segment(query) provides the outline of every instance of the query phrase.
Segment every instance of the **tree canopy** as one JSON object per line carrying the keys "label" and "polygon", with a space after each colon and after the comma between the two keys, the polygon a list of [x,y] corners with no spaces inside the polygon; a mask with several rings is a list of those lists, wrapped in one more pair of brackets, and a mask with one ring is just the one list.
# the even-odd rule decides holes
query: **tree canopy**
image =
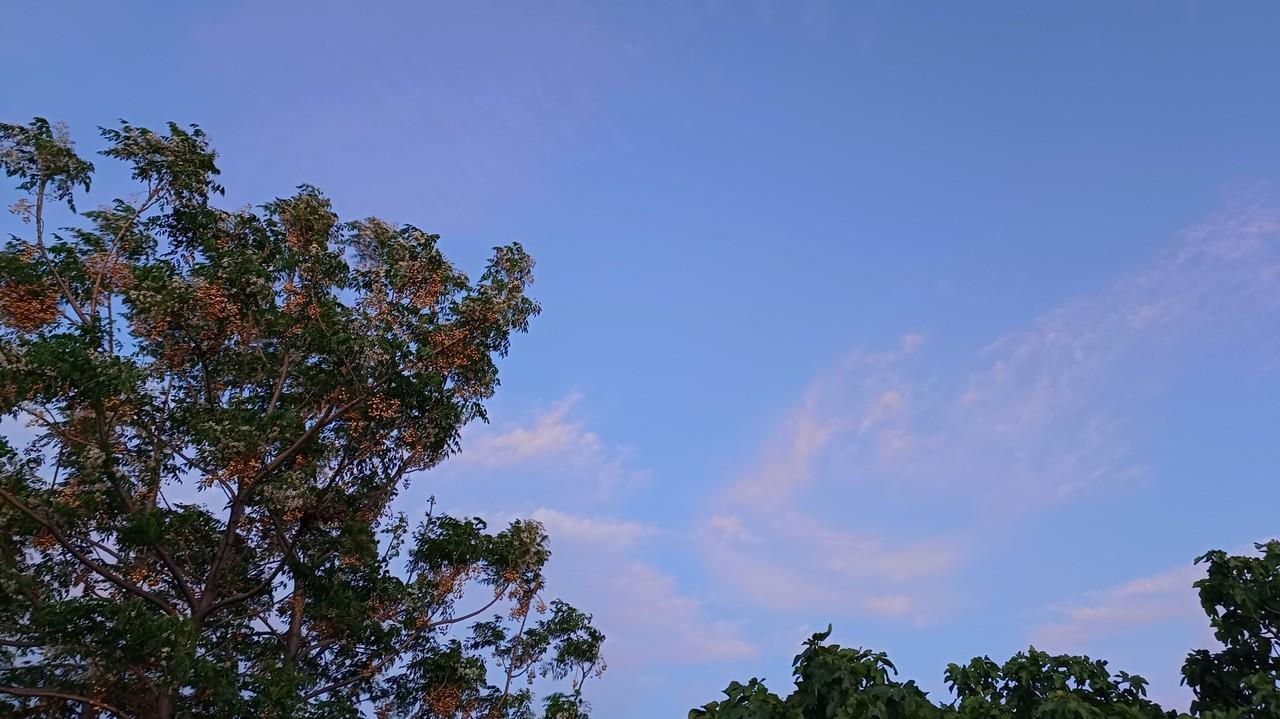
{"label": "tree canopy", "polygon": [[[322,192],[309,186],[255,208],[220,209],[217,158],[201,129],[170,124],[162,133],[124,123],[101,131],[105,157],[129,167],[137,194],[79,212],[95,172],[61,127],[39,118],[27,124],[0,124],[0,164],[21,193],[11,208],[26,224],[0,251],[0,411],[10,419],[0,449],[0,714],[22,717],[528,717],[535,711],[534,678],[546,678],[555,690],[543,702],[552,717],[580,716],[582,681],[601,669],[601,636],[587,614],[544,595],[547,536],[535,521],[517,521],[495,532],[479,519],[450,517],[427,507],[414,517],[393,513],[392,502],[413,474],[435,466],[457,449],[461,427],[480,418],[499,381],[495,361],[540,308],[527,294],[534,262],[518,244],[497,247],[479,280],[472,281],[441,254],[437,235],[373,218],[342,222]],[[67,221],[51,230],[54,213]]]}
{"label": "tree canopy", "polygon": [[[895,667],[884,654],[826,644],[831,628],[810,638],[792,664],[796,689],[784,699],[770,691],[761,679],[731,683],[721,699],[689,712],[690,719],[1156,719],[1188,716],[1160,707],[1146,697],[1147,680],[1123,671],[1112,673],[1106,661],[1068,655],[1053,655],[1031,648],[1000,665],[986,656],[946,667],[945,681],[953,696],[949,703],[935,703],[912,681],[897,681]],[[1262,556],[1233,556],[1214,550],[1196,560],[1206,565],[1206,576],[1194,584],[1220,644],[1219,651],[1198,650],[1188,654],[1183,667],[1184,681],[1195,694],[1189,713],[1208,719],[1278,719],[1280,712],[1280,540],[1256,545]]]}

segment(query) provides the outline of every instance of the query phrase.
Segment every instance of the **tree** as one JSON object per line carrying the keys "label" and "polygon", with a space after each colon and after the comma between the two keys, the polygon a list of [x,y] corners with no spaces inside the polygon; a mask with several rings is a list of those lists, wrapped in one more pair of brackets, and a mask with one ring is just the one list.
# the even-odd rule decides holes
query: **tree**
{"label": "tree", "polygon": [[[414,520],[391,513],[391,502],[413,474],[431,468],[457,449],[460,427],[485,416],[483,403],[499,384],[495,362],[539,308],[526,294],[533,262],[518,244],[498,248],[476,283],[446,261],[433,234],[375,219],[341,222],[322,193],[310,186],[254,209],[218,210],[215,155],[200,128],[172,125],[162,134],[126,124],[102,131],[105,157],[128,164],[139,195],[77,214],[75,194],[89,190],[94,167],[78,155],[63,129],[39,118],[26,125],[0,124],[0,163],[24,194],[12,207],[28,228],[0,250],[0,412],[30,424],[34,439],[0,441],[0,714],[47,717],[531,717],[535,676],[565,687],[545,700],[551,716],[582,716],[581,683],[600,669],[601,636],[586,615],[560,601],[543,602],[547,538],[538,523],[520,520],[494,532],[482,521],[428,512]],[[65,203],[69,228],[51,232],[47,219]]]}
{"label": "tree", "polygon": [[726,698],[690,712],[690,719],[864,719],[989,719],[1054,718],[1163,719],[1168,715],[1145,697],[1145,679],[1122,672],[1113,677],[1103,662],[1075,656],[1052,656],[1033,648],[1000,666],[986,657],[976,658],[964,666],[952,664],[946,669],[946,680],[956,698],[950,705],[936,706],[913,681],[901,682],[894,679],[895,667],[883,653],[824,644],[832,629],[813,635],[793,662],[796,690],[784,700],[769,692],[759,678],[744,685],[735,681],[725,691]]}
{"label": "tree", "polygon": [[[769,691],[760,679],[731,683],[724,693],[726,698],[690,711],[690,719],[950,719],[1171,719],[1188,715],[1165,710],[1146,698],[1146,679],[1122,671],[1113,675],[1104,661],[1079,656],[1047,654],[1032,647],[1001,665],[984,656],[962,665],[950,664],[944,677],[955,699],[946,705],[933,705],[913,682],[900,683],[893,678],[894,668],[884,654],[824,645],[831,628],[813,636],[793,662],[796,690],[784,699]],[[1201,650],[1190,652],[1183,666],[1183,679],[1196,695],[1189,712],[1205,719],[1280,719],[1280,540],[1255,545],[1261,556],[1235,556],[1214,550],[1195,560],[1206,565],[1206,576],[1194,584],[1221,647],[1219,651]]]}
{"label": "tree", "polygon": [[725,691],[726,699],[689,712],[690,719],[851,719],[867,717],[882,719],[902,719],[933,716],[935,709],[926,696],[913,682],[900,683],[893,679],[896,669],[885,654],[824,644],[832,631],[830,627],[824,632],[815,634],[805,643],[805,649],[792,661],[796,690],[784,700],[768,691],[762,681],[754,678],[746,685],[734,682]]}
{"label": "tree", "polygon": [[1206,563],[1206,577],[1196,582],[1202,606],[1208,616],[1216,638],[1223,645],[1219,651],[1197,650],[1188,655],[1183,668],[1184,681],[1195,693],[1192,710],[1212,719],[1275,719],[1280,716],[1280,540],[1256,545],[1262,556],[1231,556],[1219,550],[1211,551],[1198,558],[1197,563]]}
{"label": "tree", "polygon": [[1112,675],[1105,660],[1093,660],[1086,656],[1052,655],[1032,648],[1018,653],[1003,665],[998,665],[987,657],[974,658],[965,666],[950,664],[945,673],[946,682],[957,699],[943,711],[943,715],[973,719],[1015,719],[1021,717],[1067,718],[1104,717],[1119,719],[1160,719],[1177,716],[1177,712],[1167,712],[1146,698],[1146,679],[1122,671]]}

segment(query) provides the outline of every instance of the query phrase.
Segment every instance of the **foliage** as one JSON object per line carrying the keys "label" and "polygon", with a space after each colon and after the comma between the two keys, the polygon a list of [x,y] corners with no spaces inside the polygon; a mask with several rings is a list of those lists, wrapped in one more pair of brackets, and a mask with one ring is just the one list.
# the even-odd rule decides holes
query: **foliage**
{"label": "foliage", "polygon": [[1280,540],[1256,545],[1262,556],[1232,556],[1220,551],[1208,552],[1196,561],[1206,563],[1206,577],[1196,582],[1202,605],[1222,647],[1219,651],[1199,650],[1189,654],[1183,668],[1184,681],[1196,695],[1191,709],[1213,719],[1256,719],[1280,717]]}
{"label": "foliage", "polygon": [[[411,474],[434,467],[456,449],[461,426],[479,418],[499,381],[494,361],[539,310],[527,294],[533,262],[518,244],[498,248],[476,283],[446,261],[431,233],[374,219],[342,223],[322,193],[310,186],[254,209],[218,210],[215,156],[203,131],[170,124],[164,134],[125,124],[103,131],[106,157],[128,164],[139,194],[77,215],[72,193],[89,188],[94,166],[78,157],[64,130],[39,118],[27,125],[0,124],[0,163],[24,194],[11,208],[31,230],[0,250],[0,412],[31,426],[35,439],[0,441],[0,715],[53,717],[530,717],[534,711],[533,680],[544,676],[569,690],[546,699],[547,716],[585,717],[581,683],[599,669],[602,637],[586,615],[559,601],[543,602],[547,538],[538,523],[521,521],[494,532],[482,521],[429,512],[412,523],[388,508]],[[49,232],[45,218],[64,203],[76,226]]]}
{"label": "foliage", "polygon": [[[884,654],[824,644],[831,628],[813,636],[793,663],[796,690],[784,699],[769,691],[760,679],[731,683],[724,692],[725,698],[689,712],[690,719],[989,719],[1169,719],[1187,715],[1165,710],[1146,698],[1146,679],[1122,671],[1112,674],[1106,662],[1081,656],[1053,655],[1031,648],[1001,665],[984,656],[962,665],[950,664],[944,678],[955,698],[944,706],[932,703],[914,683],[894,680],[894,668]],[[1197,559],[1206,564],[1206,577],[1195,583],[1222,650],[1190,652],[1183,667],[1184,681],[1195,693],[1190,713],[1208,719],[1280,719],[1280,540],[1256,545],[1262,556],[1232,556],[1216,550]]]}
{"label": "foliage", "polygon": [[946,669],[945,680],[957,699],[943,714],[971,719],[995,719],[1007,717],[1081,718],[1090,717],[1114,717],[1118,719],[1154,719],[1177,714],[1165,712],[1146,698],[1146,679],[1122,671],[1112,676],[1106,661],[1071,655],[1051,655],[1033,648],[1020,652],[1001,666],[986,657],[976,658],[964,666],[952,664]]}
{"label": "foliage", "polygon": [[913,681],[901,682],[894,679],[895,668],[883,653],[824,644],[831,628],[811,637],[794,661],[795,691],[784,699],[769,692],[758,678],[745,685],[734,682],[725,690],[726,698],[690,712],[690,719],[858,719],[871,716],[880,719],[999,719],[1023,717],[1063,718],[1108,717],[1143,719],[1165,718],[1165,713],[1145,698],[1145,681],[1122,672],[1113,678],[1102,661],[1092,661],[1086,657],[1052,656],[1034,649],[1019,654],[1001,666],[982,656],[963,666],[951,664],[946,671],[947,682],[957,699],[948,706],[936,706]]}
{"label": "foliage", "polygon": [[690,712],[690,718],[703,717],[710,719],[753,719],[766,717],[852,719],[856,717],[880,717],[890,719],[920,716],[932,707],[925,694],[911,682],[903,684],[892,680],[892,674],[897,670],[884,654],[823,644],[831,631],[830,626],[826,632],[815,634],[806,642],[804,650],[793,662],[796,691],[784,700],[769,692],[760,680],[754,678],[746,685],[734,682],[725,692],[728,699]]}

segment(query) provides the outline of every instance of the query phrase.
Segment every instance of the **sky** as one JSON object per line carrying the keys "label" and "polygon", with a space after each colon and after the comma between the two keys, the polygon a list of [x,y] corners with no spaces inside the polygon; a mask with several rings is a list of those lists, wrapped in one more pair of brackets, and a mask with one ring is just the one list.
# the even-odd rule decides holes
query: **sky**
{"label": "sky", "polygon": [[[220,150],[227,206],[264,202],[304,182],[321,187],[347,219],[374,215],[441,233],[447,254],[476,273],[493,245],[521,241],[538,261],[534,293],[545,309],[503,362],[490,423],[467,428],[460,455],[416,479],[399,504],[413,514],[428,504],[492,521],[536,517],[552,535],[551,591],[596,615],[610,669],[586,687],[598,717],[683,716],[734,680],[763,675],[777,691],[788,688],[791,657],[808,634],[834,624],[833,642],[888,651],[903,674],[942,698],[944,665],[986,653],[999,661],[1027,646],[1099,656],[1150,679],[1153,698],[1186,708],[1177,673],[1185,651],[1212,641],[1192,587],[1195,556],[1215,547],[1240,552],[1280,531],[1280,185],[1280,5],[1259,2],[907,3],[742,2],[342,3],[334,2],[102,3],[51,1],[6,14],[0,118],[15,123],[37,115],[68,122],[84,150],[98,149],[94,128],[124,118],[135,124],[200,123]],[[102,202],[128,178],[103,160],[96,187]]]}

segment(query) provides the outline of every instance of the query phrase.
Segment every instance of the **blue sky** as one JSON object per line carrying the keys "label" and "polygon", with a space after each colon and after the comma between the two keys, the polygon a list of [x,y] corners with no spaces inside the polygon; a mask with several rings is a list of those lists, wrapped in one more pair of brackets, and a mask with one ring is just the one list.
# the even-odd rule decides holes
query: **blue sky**
{"label": "blue sky", "polygon": [[[442,233],[450,256],[475,269],[493,244],[522,241],[539,261],[536,293],[546,310],[506,360],[490,426],[469,430],[461,456],[417,481],[401,501],[412,511],[434,493],[446,509],[499,519],[534,515],[553,533],[553,583],[606,629],[611,671],[588,689],[600,717],[682,716],[733,680],[761,674],[783,689],[799,641],[832,621],[837,642],[887,649],[906,675],[941,693],[944,663],[1026,647],[1094,653],[1153,679],[1153,695],[1186,706],[1176,675],[1184,651],[1209,641],[1191,589],[1191,559],[1208,548],[1241,549],[1276,532],[1280,461],[1280,95],[1280,8],[1268,3],[453,3],[47,3],[8,13],[0,117],[17,122],[36,114],[67,121],[87,149],[97,124],[200,122],[221,150],[228,205],[259,202],[307,181],[326,190],[346,217],[377,215]],[[99,189],[122,187],[120,172],[103,167]]]}

